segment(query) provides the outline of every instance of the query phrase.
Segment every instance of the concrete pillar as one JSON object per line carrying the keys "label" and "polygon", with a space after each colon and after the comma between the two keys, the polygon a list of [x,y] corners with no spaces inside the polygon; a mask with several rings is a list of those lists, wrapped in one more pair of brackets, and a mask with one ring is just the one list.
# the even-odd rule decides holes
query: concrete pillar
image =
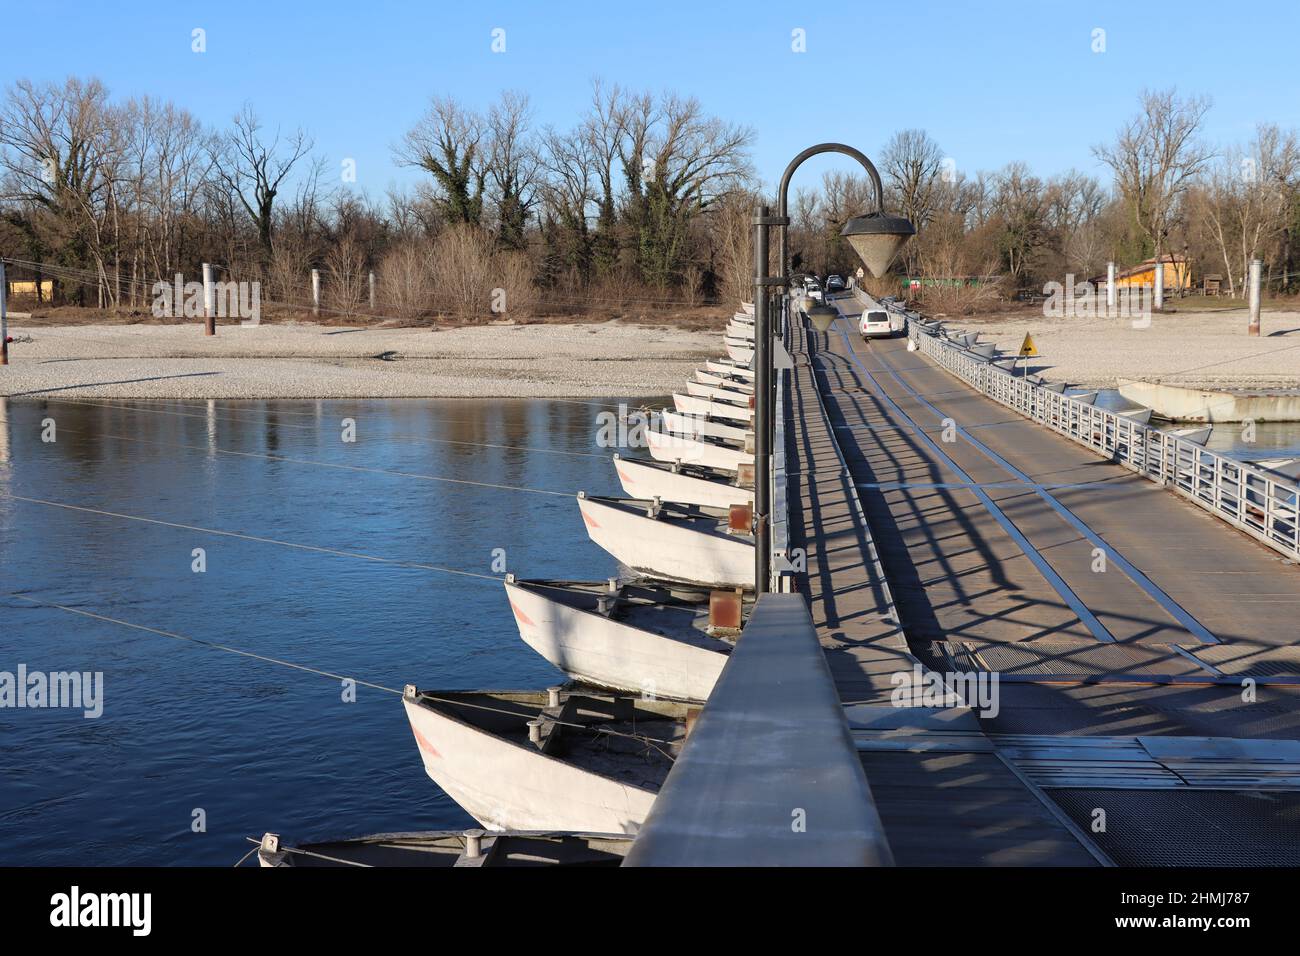
{"label": "concrete pillar", "polygon": [[205,336],[212,336],[216,334],[215,317],[215,311],[213,297],[212,270],[210,264],[205,262],[202,266],[203,298],[205,325]]}
{"label": "concrete pillar", "polygon": [[318,269],[311,269],[311,276],[312,298],[312,309],[313,315],[319,315],[320,305],[320,275]]}
{"label": "concrete pillar", "polygon": [[1157,262],[1155,266],[1154,289],[1154,308],[1158,310],[1162,309],[1164,304],[1164,262]]}
{"label": "concrete pillar", "polygon": [[371,270],[368,277],[369,285],[369,306],[372,313],[376,308],[376,294],[375,273]]}
{"label": "concrete pillar", "polygon": [[1261,334],[1260,316],[1262,293],[1262,259],[1253,259],[1250,264],[1249,273],[1249,289],[1248,293],[1249,309],[1249,321],[1248,334],[1257,337]]}
{"label": "concrete pillar", "polygon": [[1116,307],[1117,301],[1117,295],[1115,283],[1115,263],[1112,261],[1107,264],[1107,280],[1106,301],[1108,312],[1113,313]]}

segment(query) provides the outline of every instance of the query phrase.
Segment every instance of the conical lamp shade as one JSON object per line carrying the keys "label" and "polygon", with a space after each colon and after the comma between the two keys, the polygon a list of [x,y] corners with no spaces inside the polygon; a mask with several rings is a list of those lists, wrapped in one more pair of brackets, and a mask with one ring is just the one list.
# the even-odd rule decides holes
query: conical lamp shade
{"label": "conical lamp shade", "polygon": [[906,235],[894,235],[878,233],[854,235],[847,237],[855,251],[873,277],[879,278],[885,274],[899,251],[910,237]]}
{"label": "conical lamp shade", "polygon": [[838,316],[838,312],[834,307],[819,305],[806,312],[816,330],[820,332],[827,332]]}
{"label": "conical lamp shade", "polygon": [[878,278],[884,275],[903,244],[916,232],[913,224],[907,219],[887,215],[881,212],[874,212],[867,215],[851,218],[840,232],[842,236],[847,238],[869,272]]}

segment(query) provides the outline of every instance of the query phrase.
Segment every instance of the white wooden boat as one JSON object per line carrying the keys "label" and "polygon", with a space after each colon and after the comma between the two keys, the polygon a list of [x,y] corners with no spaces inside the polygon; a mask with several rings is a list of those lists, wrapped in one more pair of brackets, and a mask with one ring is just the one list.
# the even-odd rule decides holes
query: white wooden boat
{"label": "white wooden boat", "polygon": [[746,379],[752,384],[755,378],[755,372],[749,367],[749,363],[738,363],[731,359],[706,360],[706,370],[713,373]]}
{"label": "white wooden boat", "polygon": [[755,320],[753,315],[743,312],[734,313],[730,321],[736,324],[748,325],[752,328]]}
{"label": "white wooden boat", "polygon": [[706,417],[689,415],[665,409],[659,414],[665,431],[692,438],[701,436],[727,439],[741,443],[745,442],[747,437],[753,434],[752,430],[746,425],[730,420],[719,420]]}
{"label": "white wooden boat", "polygon": [[578,493],[578,502],[590,539],[637,575],[723,587],[752,588],[755,574],[751,508],[737,505],[727,509],[652,500],[599,497]]}
{"label": "white wooden boat", "polygon": [[748,315],[753,316],[755,312],[755,308],[753,302],[747,302],[741,301],[741,310]]}
{"label": "white wooden boat", "polygon": [[1152,408],[1140,408],[1138,409],[1120,410],[1115,412],[1116,415],[1132,419],[1137,422],[1143,424],[1147,424],[1150,420],[1152,413]]}
{"label": "white wooden boat", "polygon": [[724,332],[724,338],[731,338],[752,342],[754,339],[754,329],[752,325],[746,325],[739,323],[732,322],[727,325]]}
{"label": "white wooden boat", "polygon": [[1293,480],[1300,479],[1300,458],[1293,458],[1279,457],[1250,460],[1249,464],[1262,468],[1281,476]]}
{"label": "white wooden boat", "polygon": [[648,428],[645,433],[647,449],[654,460],[665,462],[676,462],[719,469],[733,473],[745,466],[754,466],[754,455],[752,446],[738,446],[732,442],[704,437],[692,438],[668,433]]}
{"label": "white wooden boat", "polygon": [[549,580],[520,580],[509,574],[504,585],[522,640],[557,668],[584,684],[634,692],[640,695],[706,702],[742,627],[748,602],[739,590],[716,590],[696,585],[649,581],[578,582]]}
{"label": "white wooden boat", "polygon": [[673,393],[674,406],[677,411],[686,414],[722,419],[745,423],[752,422],[753,412],[750,408],[718,399],[690,394]]}
{"label": "white wooden boat", "polygon": [[721,374],[703,369],[697,369],[694,373],[694,380],[702,384],[713,385],[741,392],[752,396],[754,389],[753,381],[744,379],[739,376]]}
{"label": "white wooden boat", "polygon": [[1204,425],[1195,427],[1179,428],[1170,430],[1170,434],[1187,441],[1203,446],[1207,443],[1212,431],[1213,425]]}
{"label": "white wooden boat", "polygon": [[488,832],[481,829],[384,833],[348,838],[311,841],[288,841],[273,832],[264,834],[256,855],[260,868],[374,867],[427,868],[529,867],[551,865],[582,866],[620,866],[632,843],[627,834],[592,834],[531,831]]}
{"label": "white wooden boat", "polygon": [[753,397],[753,391],[745,392],[724,386],[711,385],[690,380],[686,385],[687,394],[702,397],[711,398],[729,403],[740,407],[749,408]]}
{"label": "white wooden boat", "polygon": [[1099,393],[1095,390],[1090,390],[1072,394],[1067,396],[1068,397],[1087,405],[1094,405]]}
{"label": "white wooden boat", "polygon": [[743,340],[728,338],[725,340],[727,353],[730,358],[739,363],[748,364],[752,361],[754,354],[754,350],[751,343],[745,343]]}
{"label": "white wooden boat", "polygon": [[744,470],[747,474],[673,462],[633,459],[627,459],[615,454],[614,465],[624,492],[633,498],[662,500],[724,508],[737,504],[752,505],[754,499],[752,465]]}
{"label": "white wooden boat", "polygon": [[646,817],[684,736],[687,705],[664,700],[634,700],[629,697],[557,687],[542,691],[423,691],[407,684],[402,701],[427,775],[481,825],[493,830],[532,830],[633,834]]}

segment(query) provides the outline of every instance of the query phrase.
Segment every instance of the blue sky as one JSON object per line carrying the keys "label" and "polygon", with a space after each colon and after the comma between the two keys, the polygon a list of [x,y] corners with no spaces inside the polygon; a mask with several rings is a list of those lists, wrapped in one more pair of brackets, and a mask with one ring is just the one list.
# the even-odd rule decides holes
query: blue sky
{"label": "blue sky", "polygon": [[[1075,168],[1102,174],[1090,151],[1134,111],[1141,88],[1171,86],[1213,97],[1206,135],[1214,143],[1246,141],[1260,120],[1300,126],[1300,72],[1294,47],[1300,7],[1294,0],[1225,7],[1221,3],[999,2],[701,3],[616,2],[522,3],[365,2],[47,3],[7,4],[0,81],[60,79],[70,73],[99,76],[117,97],[148,93],[172,99],[209,123],[224,123],[248,100],[270,126],[306,127],[335,172],[344,157],[356,159],[359,186],[378,198],[390,184],[412,183],[418,172],[396,168],[390,150],[433,94],[448,94],[481,108],[507,87],[529,92],[538,122],[568,126],[586,105],[593,76],[632,88],[669,89],[698,97],[710,112],[755,128],[755,163],[766,182],[774,182],[790,156],[813,142],[839,139],[874,155],[897,128],[923,127],[965,172],[1022,159],[1043,175]],[[810,184],[837,159],[811,161],[795,185]],[[191,29],[206,29],[207,52],[191,52]],[[806,30],[807,53],[791,52],[791,33]],[[493,28],[505,29],[506,53],[491,52]],[[1092,52],[1094,28],[1105,29],[1106,52]]]}

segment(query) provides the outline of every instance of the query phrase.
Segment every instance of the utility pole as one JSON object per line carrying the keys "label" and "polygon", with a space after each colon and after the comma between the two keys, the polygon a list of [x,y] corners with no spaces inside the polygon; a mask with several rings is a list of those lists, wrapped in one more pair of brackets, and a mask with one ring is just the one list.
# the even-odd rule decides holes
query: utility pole
{"label": "utility pole", "polygon": [[759,206],[753,222],[754,228],[755,267],[753,299],[755,308],[753,368],[755,372],[755,409],[753,422],[755,441],[754,528],[756,565],[754,586],[756,594],[770,591],[771,466],[770,396],[772,392],[770,289],[767,281],[769,252],[768,233],[769,206]]}
{"label": "utility pole", "polygon": [[375,273],[371,270],[368,277],[369,283],[369,307],[372,312],[376,309],[376,294]]}
{"label": "utility pole", "polygon": [[312,309],[313,315],[319,315],[320,305],[320,277],[318,269],[311,269],[312,300],[313,304]]}

